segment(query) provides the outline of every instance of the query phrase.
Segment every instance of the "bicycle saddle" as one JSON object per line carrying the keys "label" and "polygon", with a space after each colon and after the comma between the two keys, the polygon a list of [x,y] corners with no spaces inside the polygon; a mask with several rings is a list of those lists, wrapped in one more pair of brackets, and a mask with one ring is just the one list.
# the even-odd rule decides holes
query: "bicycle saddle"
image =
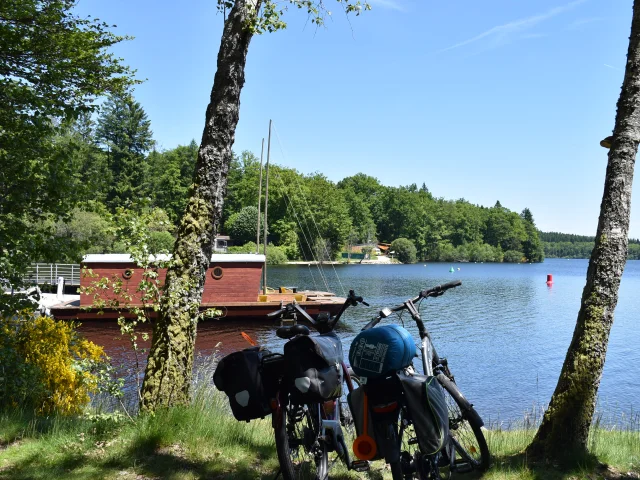
{"label": "bicycle saddle", "polygon": [[290,326],[285,326],[279,327],[276,331],[276,335],[280,338],[285,339],[289,339],[295,336],[300,334],[305,335],[309,335],[310,331],[308,327],[301,324]]}

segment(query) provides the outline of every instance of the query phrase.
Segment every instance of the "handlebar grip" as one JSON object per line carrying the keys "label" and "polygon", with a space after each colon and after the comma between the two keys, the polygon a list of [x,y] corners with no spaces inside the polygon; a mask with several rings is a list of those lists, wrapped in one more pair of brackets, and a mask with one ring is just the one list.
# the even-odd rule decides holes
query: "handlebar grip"
{"label": "handlebar grip", "polygon": [[462,283],[462,281],[461,280],[457,280],[455,281],[449,282],[442,285],[440,287],[441,290],[445,290],[447,289],[456,287],[461,285]]}
{"label": "handlebar grip", "polygon": [[461,285],[463,283],[459,280],[454,281],[450,282],[422,291],[420,295],[422,297],[426,297],[434,293],[438,293],[443,292],[447,290]]}
{"label": "handlebar grip", "polygon": [[267,318],[272,318],[276,317],[280,315],[286,311],[286,309],[280,309],[280,310],[272,312],[267,314]]}

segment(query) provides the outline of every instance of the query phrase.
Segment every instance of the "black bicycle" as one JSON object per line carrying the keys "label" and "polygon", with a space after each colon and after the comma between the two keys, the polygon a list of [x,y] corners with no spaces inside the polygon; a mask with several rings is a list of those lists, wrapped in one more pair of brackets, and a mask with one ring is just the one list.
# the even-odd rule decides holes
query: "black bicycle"
{"label": "black bicycle", "polygon": [[[320,314],[316,320],[310,317],[304,309],[294,302],[267,316],[271,318],[279,317],[283,323],[294,323],[275,330],[278,337],[289,340],[284,347],[284,365],[278,391],[272,406],[272,425],[274,430],[276,447],[281,472],[285,480],[311,479],[325,480],[335,460],[340,459],[348,469],[358,470],[368,469],[368,462],[352,461],[347,444],[349,433],[353,428],[353,422],[346,404],[346,394],[343,390],[343,384],[348,392],[352,392],[354,388],[349,367],[344,363],[341,341],[333,331],[335,326],[346,309],[359,303],[367,304],[351,290],[349,295],[338,314],[332,318],[327,314]],[[303,319],[315,328],[319,334],[310,335],[310,328],[296,322]],[[330,458],[335,452],[336,458]]]}
{"label": "black bicycle", "polygon": [[[371,445],[365,444],[367,450],[361,456],[376,458],[383,457],[390,466],[394,480],[418,479],[429,480],[448,478],[454,472],[482,471],[488,468],[490,461],[490,454],[482,431],[483,421],[472,405],[461,393],[450,370],[446,359],[439,357],[433,345],[431,337],[420,315],[419,304],[424,298],[440,296],[450,289],[462,285],[459,280],[422,291],[418,296],[392,308],[385,308],[363,328],[363,332],[373,328],[384,318],[407,311],[418,327],[420,338],[420,354],[424,375],[417,375],[412,364],[398,371],[372,379],[360,378],[368,395],[369,411],[374,427],[372,431],[375,437],[372,441],[380,451],[371,453]],[[429,403],[430,413],[437,413],[439,398],[445,399],[444,418],[448,417],[448,425],[432,426],[438,419],[425,421],[412,405]],[[367,363],[364,367],[374,371],[380,363],[381,353],[373,351],[372,346],[365,345],[370,351],[361,352]],[[420,382],[420,391],[426,390],[419,399],[412,399],[411,387]],[[433,430],[433,439],[425,438],[425,430]],[[430,382],[434,378],[442,389]],[[356,364],[352,359],[352,366],[357,372]],[[430,394],[431,390],[434,394],[432,404]],[[442,439],[437,439],[437,433],[442,435]]]}

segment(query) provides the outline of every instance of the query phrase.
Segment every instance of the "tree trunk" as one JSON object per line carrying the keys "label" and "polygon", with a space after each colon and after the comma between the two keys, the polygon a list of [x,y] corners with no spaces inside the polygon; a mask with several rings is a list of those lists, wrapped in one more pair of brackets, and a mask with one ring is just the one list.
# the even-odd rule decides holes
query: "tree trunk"
{"label": "tree trunk", "polygon": [[580,309],[573,337],[554,393],[534,440],[526,450],[529,458],[561,464],[571,464],[587,453],[587,440],[594,412],[597,393],[603,369],[614,310],[617,303],[619,284],[626,263],[632,186],[635,159],[640,139],[640,0],[635,0],[625,76],[617,107],[617,112],[612,144],[609,151],[604,190],[596,238],[587,273],[587,282],[583,292]]}
{"label": "tree trunk", "polygon": [[206,112],[206,120],[194,176],[194,188],[179,227],[173,254],[173,262],[168,271],[158,317],[153,329],[153,339],[148,359],[142,391],[141,409],[153,410],[159,407],[187,403],[190,398],[190,385],[192,372],[197,321],[206,273],[212,252],[212,245],[221,215],[236,128],[239,119],[240,95],[245,79],[245,64],[252,33],[248,26],[260,5],[255,5],[248,0],[236,0],[225,22],[218,56],[217,67],[209,105]]}

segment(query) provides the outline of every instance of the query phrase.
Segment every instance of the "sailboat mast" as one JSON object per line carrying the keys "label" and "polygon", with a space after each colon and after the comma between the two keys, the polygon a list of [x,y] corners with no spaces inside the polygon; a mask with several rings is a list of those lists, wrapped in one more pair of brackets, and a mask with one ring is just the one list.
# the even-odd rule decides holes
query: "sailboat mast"
{"label": "sailboat mast", "polygon": [[260,222],[261,200],[262,184],[263,162],[264,141],[263,137],[262,141],[260,163],[260,167],[259,188],[258,207],[257,226],[256,249],[256,254],[259,254],[260,238]]}
{"label": "sailboat mast", "polygon": [[265,262],[263,270],[263,294],[266,295],[267,291],[267,264],[266,260],[267,240],[267,225],[268,195],[269,175],[270,153],[271,130],[272,124],[272,120],[269,121],[269,127],[267,156],[265,176],[266,176],[265,183],[265,200],[264,219],[265,217],[264,226],[264,237],[263,250],[265,257]]}

